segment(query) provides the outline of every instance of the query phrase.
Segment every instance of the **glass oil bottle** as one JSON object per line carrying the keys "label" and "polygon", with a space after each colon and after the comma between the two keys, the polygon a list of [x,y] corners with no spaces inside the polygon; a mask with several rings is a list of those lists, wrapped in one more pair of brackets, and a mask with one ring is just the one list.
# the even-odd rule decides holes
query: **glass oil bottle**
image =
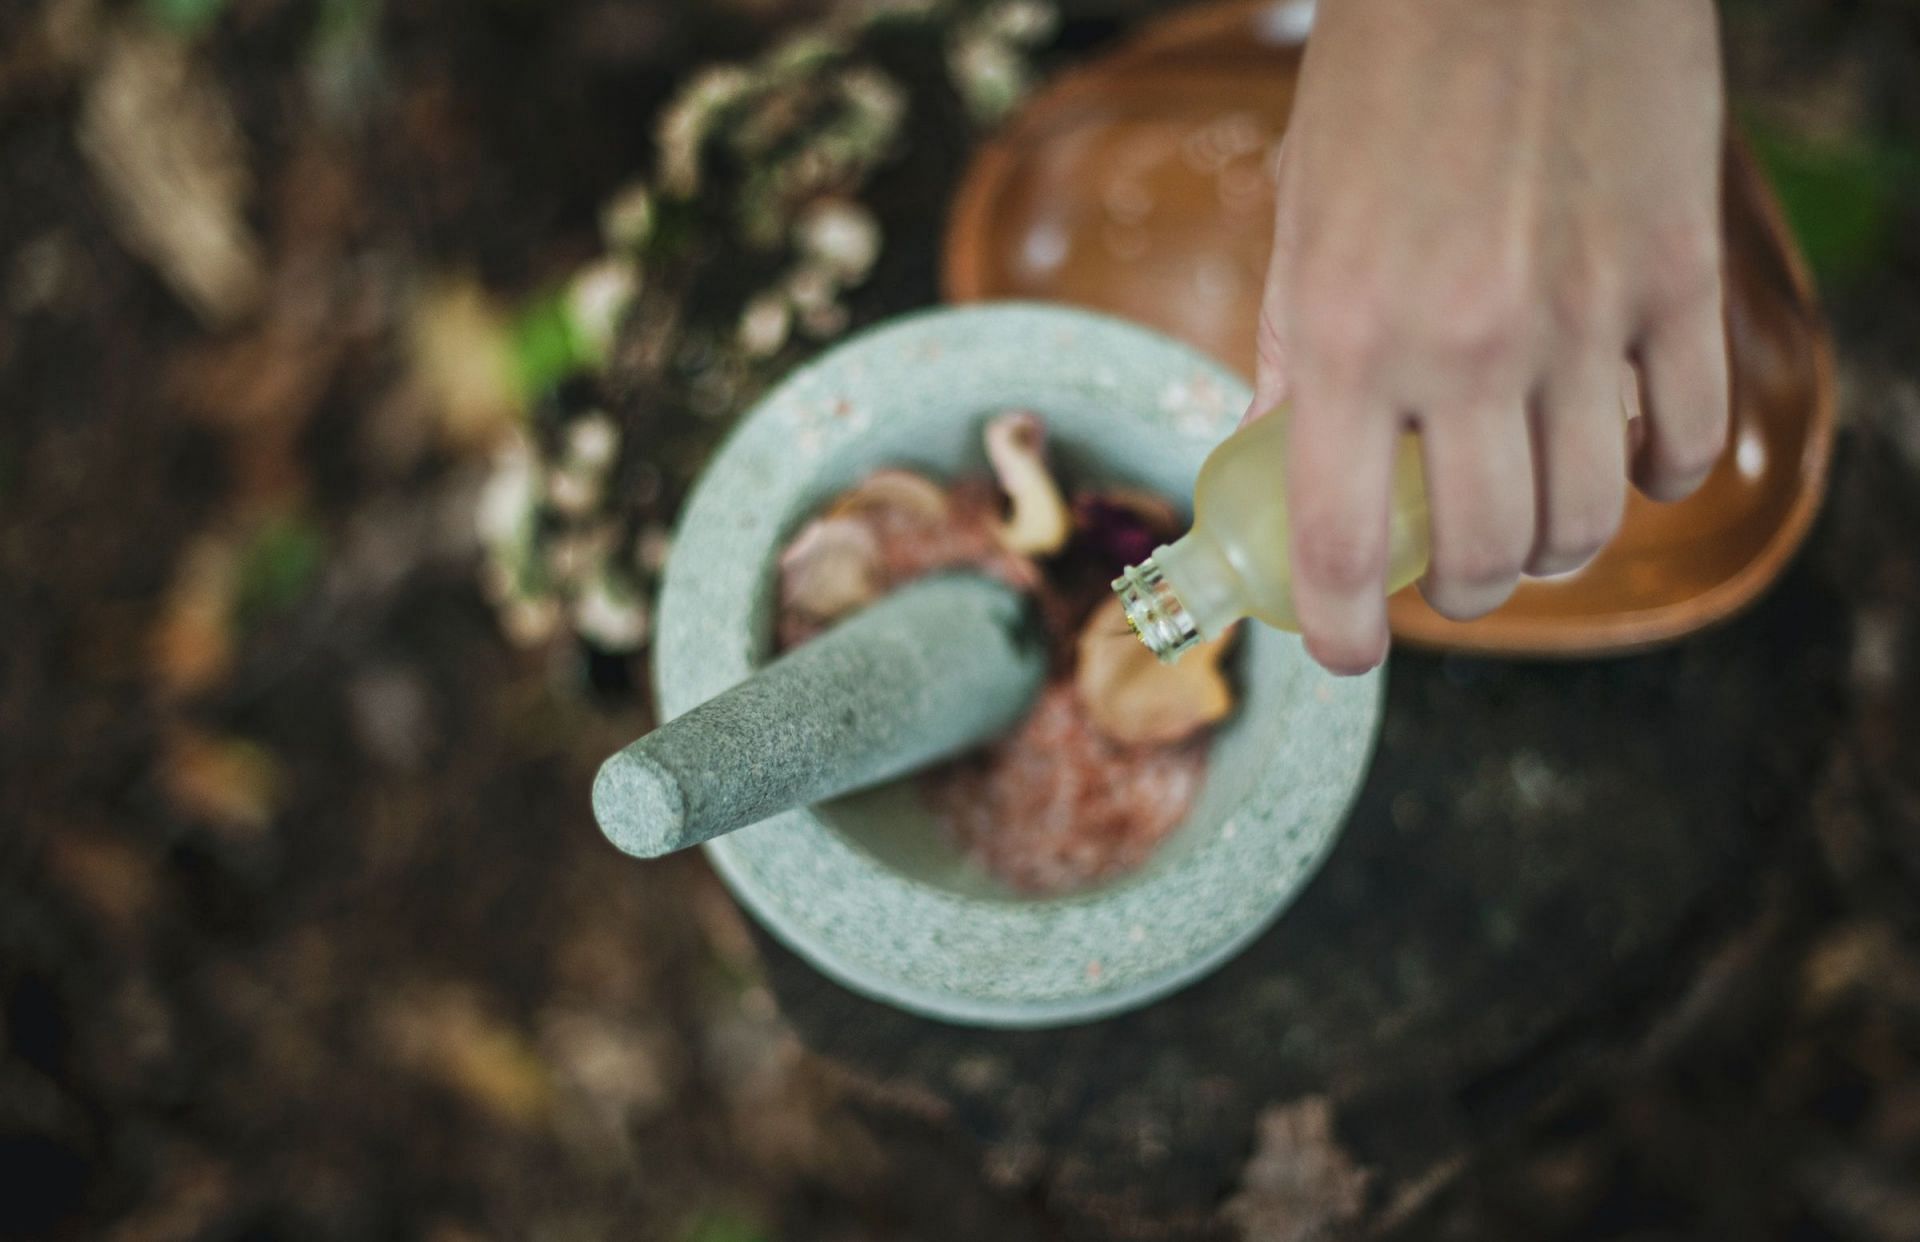
{"label": "glass oil bottle", "polygon": [[[1163,663],[1171,663],[1195,644],[1217,638],[1235,622],[1247,616],[1291,633],[1299,630],[1291,583],[1289,529],[1283,484],[1288,420],[1284,407],[1240,428],[1212,451],[1199,472],[1194,498],[1194,524],[1188,534],[1126,570],[1112,585],[1135,632]],[[1428,511],[1417,436],[1407,432],[1399,442],[1392,481],[1386,590],[1391,594],[1422,576],[1428,560]]]}

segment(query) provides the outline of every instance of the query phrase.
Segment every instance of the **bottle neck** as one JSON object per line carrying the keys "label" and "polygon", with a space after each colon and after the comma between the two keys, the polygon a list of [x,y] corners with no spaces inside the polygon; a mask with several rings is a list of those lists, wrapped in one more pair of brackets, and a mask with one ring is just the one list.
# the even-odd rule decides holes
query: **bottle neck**
{"label": "bottle neck", "polygon": [[1197,527],[1175,543],[1157,548],[1152,556],[1125,571],[1112,585],[1122,604],[1129,623],[1148,648],[1164,663],[1171,663],[1196,644],[1218,638],[1231,624],[1248,614],[1239,598],[1239,579],[1225,553],[1207,531]]}

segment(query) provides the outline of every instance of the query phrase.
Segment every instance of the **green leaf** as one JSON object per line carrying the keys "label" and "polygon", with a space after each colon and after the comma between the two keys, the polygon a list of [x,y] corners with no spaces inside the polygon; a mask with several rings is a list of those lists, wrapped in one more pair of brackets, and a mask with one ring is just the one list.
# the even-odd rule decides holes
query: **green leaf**
{"label": "green leaf", "polygon": [[337,117],[353,115],[373,92],[380,79],[378,32],[383,0],[324,0],[316,19],[307,52],[308,73],[324,110]]}
{"label": "green leaf", "polygon": [[308,520],[291,514],[270,519],[255,531],[241,554],[234,604],[236,620],[243,628],[270,616],[286,611],[306,595],[324,562],[326,546],[324,535]]}
{"label": "green leaf", "polygon": [[178,35],[189,36],[203,32],[215,22],[226,5],[228,0],[143,0],[146,14],[160,26]]}
{"label": "green leaf", "polygon": [[322,39],[360,38],[377,24],[383,0],[323,0],[316,22],[315,36]]}
{"label": "green leaf", "polygon": [[1819,141],[1760,126],[1753,132],[1753,145],[1774,186],[1791,227],[1810,264],[1823,283],[1843,286],[1868,272],[1886,257],[1894,238],[1894,225],[1901,196],[1920,179],[1920,150],[1863,137],[1842,141]]}
{"label": "green leaf", "polygon": [[524,399],[530,402],[571,373],[600,362],[576,327],[564,293],[554,293],[541,297],[523,309],[512,329],[512,347],[515,378]]}

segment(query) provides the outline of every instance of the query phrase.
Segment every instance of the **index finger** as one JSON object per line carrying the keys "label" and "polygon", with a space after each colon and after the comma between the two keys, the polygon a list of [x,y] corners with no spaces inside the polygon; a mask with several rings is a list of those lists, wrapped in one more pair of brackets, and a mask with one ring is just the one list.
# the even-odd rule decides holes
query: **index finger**
{"label": "index finger", "polygon": [[1388,644],[1385,592],[1389,533],[1389,502],[1399,419],[1392,410],[1371,405],[1357,390],[1300,386],[1291,416],[1286,477],[1295,606],[1309,654],[1330,671],[1347,676],[1366,672],[1384,660]]}

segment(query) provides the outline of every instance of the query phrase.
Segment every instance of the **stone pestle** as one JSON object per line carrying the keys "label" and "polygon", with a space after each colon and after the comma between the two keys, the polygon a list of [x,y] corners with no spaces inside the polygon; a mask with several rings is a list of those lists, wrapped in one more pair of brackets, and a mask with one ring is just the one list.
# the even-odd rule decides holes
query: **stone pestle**
{"label": "stone pestle", "polygon": [[1013,725],[1035,698],[1045,673],[1046,655],[1026,601],[1006,585],[977,575],[946,575],[910,584],[775,660],[739,684],[640,738],[602,764],[593,789],[593,811],[608,840],[630,855],[656,858],[787,811],[872,786],[985,741]]}

